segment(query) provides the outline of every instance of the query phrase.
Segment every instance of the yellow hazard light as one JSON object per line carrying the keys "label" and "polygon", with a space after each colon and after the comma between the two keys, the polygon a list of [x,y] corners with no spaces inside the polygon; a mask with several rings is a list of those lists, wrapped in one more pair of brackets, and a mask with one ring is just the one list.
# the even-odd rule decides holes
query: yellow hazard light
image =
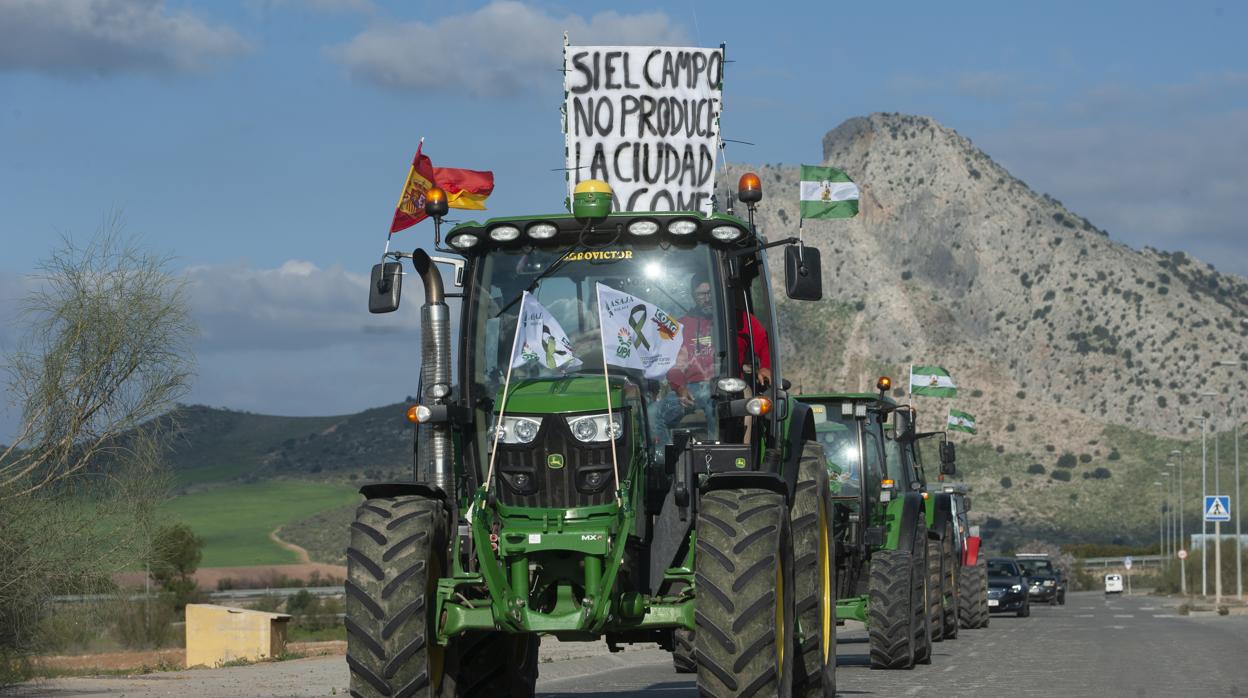
{"label": "yellow hazard light", "polygon": [[883,479],[881,483],[882,487],[887,489],[895,487],[895,481],[892,479]]}
{"label": "yellow hazard light", "polygon": [[745,203],[755,203],[761,200],[762,196],[760,177],[752,172],[747,172],[740,177],[738,191],[738,199]]}
{"label": "yellow hazard light", "polygon": [[449,204],[445,191],[437,187],[432,187],[427,190],[425,194],[425,210],[427,215],[437,218],[443,216],[448,212]]}
{"label": "yellow hazard light", "polygon": [[418,422],[417,411],[419,406],[413,405],[407,409],[406,413],[406,417],[409,422],[416,423]]}
{"label": "yellow hazard light", "polygon": [[892,386],[892,382],[890,377],[885,376],[881,376],[877,382],[877,390],[884,392],[890,390]]}

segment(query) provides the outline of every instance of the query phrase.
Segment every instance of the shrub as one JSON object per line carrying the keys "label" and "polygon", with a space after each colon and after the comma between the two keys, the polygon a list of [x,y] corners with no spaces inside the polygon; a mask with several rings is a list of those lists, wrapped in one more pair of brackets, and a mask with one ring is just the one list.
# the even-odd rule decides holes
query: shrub
{"label": "shrub", "polygon": [[1060,468],[1073,468],[1076,466],[1077,460],[1075,455],[1068,452],[1059,457],[1055,465]]}
{"label": "shrub", "polygon": [[1107,456],[1107,460],[1112,461],[1116,461],[1120,459],[1121,455],[1115,447]]}
{"label": "shrub", "polygon": [[1045,474],[1046,470],[1043,465],[1038,463],[1034,463],[1028,467],[1027,472],[1030,474],[1041,475]]}
{"label": "shrub", "polygon": [[1080,454],[1078,459],[1080,463],[1086,464],[1092,462],[1092,455],[1085,453]]}
{"label": "shrub", "polygon": [[1108,479],[1112,477],[1112,472],[1107,468],[1103,467],[1099,467],[1094,470],[1084,474],[1084,479]]}
{"label": "shrub", "polygon": [[1068,482],[1071,480],[1071,473],[1066,470],[1055,470],[1049,474],[1051,479],[1059,481]]}
{"label": "shrub", "polygon": [[1012,487],[1012,480],[1007,476],[1000,479],[1000,484],[1003,489],[1008,489]]}

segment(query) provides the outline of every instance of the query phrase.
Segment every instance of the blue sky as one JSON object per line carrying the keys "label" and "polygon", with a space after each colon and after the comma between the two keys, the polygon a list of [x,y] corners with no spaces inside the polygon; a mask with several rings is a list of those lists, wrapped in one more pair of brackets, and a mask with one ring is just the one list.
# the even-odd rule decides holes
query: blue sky
{"label": "blue sky", "polygon": [[[568,30],[574,43],[728,45],[723,135],[757,144],[728,148],[732,161],[818,163],[823,134],[847,118],[881,110],[926,114],[967,136],[1033,188],[1051,194],[1125,244],[1186,250],[1230,272],[1248,273],[1241,223],[1248,168],[1248,53],[1242,49],[1248,9],[1237,3],[900,3],[810,3],[806,6],[694,0],[674,3],[445,3],[362,0],[245,0],[235,3],[148,0],[0,1],[0,225],[0,344],[13,344],[12,309],[29,273],[65,236],[88,237],[112,211],[123,211],[128,231],[175,258],[192,280],[194,309],[205,333],[198,346],[199,375],[188,400],[243,409],[294,414],[340,413],[401,399],[415,388],[376,369],[412,365],[415,354],[397,351],[415,323],[412,315],[378,321],[364,313],[362,277],[379,255],[396,197],[419,136],[436,165],[491,169],[497,174],[491,213],[558,208],[562,199],[559,71],[561,33]],[[395,237],[408,248],[429,239],[424,225]]]}

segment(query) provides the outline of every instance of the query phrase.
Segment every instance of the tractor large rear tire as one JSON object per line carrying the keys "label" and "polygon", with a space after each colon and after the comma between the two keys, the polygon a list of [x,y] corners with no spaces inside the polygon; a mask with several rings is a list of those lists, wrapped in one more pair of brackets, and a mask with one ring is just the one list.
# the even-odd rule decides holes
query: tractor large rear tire
{"label": "tractor large rear tire", "polygon": [[472,631],[453,639],[447,653],[446,674],[443,682],[441,695],[456,698],[494,698],[500,696],[515,698],[533,698],[538,674],[538,652],[541,638],[536,635]]}
{"label": "tractor large rear tire", "polygon": [[347,552],[348,577],[345,583],[347,648],[351,695],[360,698],[379,698],[397,696],[427,698],[438,695],[443,680],[444,650],[433,641],[429,616],[438,578],[444,574],[449,524],[446,511],[441,501],[418,496],[368,499],[356,511]]}
{"label": "tractor large rear tire", "polygon": [[869,573],[868,620],[870,658],[872,669],[912,669],[915,663],[916,615],[913,589],[923,581],[914,579],[917,566],[908,550],[879,550],[871,556]]}
{"label": "tractor large rear tire", "polygon": [[989,614],[987,600],[986,557],[980,554],[975,565],[963,567],[959,576],[960,603],[958,613],[960,626],[964,629],[975,629],[986,627]]}
{"label": "tractor large rear tire", "polygon": [[953,523],[947,521],[944,526],[942,541],[941,565],[942,571],[942,608],[943,612],[942,627],[945,639],[956,639],[958,635],[958,611],[961,601],[958,583],[960,575],[960,560],[957,554]]}
{"label": "tractor large rear tire", "polygon": [[823,447],[817,443],[806,443],[799,464],[798,478],[791,515],[794,554],[795,612],[800,632],[795,659],[794,696],[805,697],[835,696],[836,680],[836,644],[835,591],[836,587],[829,479]]}
{"label": "tractor large rear tire", "polygon": [[741,488],[710,491],[701,497],[697,520],[695,581],[698,597],[694,643],[699,694],[719,698],[758,696],[787,696],[792,694],[794,666],[794,620],[793,551],[788,508],[784,496],[767,490]]}

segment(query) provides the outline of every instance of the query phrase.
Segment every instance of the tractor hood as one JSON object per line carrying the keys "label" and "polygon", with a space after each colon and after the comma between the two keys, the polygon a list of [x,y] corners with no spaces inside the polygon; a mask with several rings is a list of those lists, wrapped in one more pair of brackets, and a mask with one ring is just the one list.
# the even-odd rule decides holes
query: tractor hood
{"label": "tractor hood", "polygon": [[[601,376],[576,376],[553,378],[526,379],[511,386],[505,412],[511,414],[554,414],[607,411],[606,386]],[[628,381],[621,378],[612,378],[610,382],[611,394],[611,407],[614,411],[622,406],[622,396]]]}

